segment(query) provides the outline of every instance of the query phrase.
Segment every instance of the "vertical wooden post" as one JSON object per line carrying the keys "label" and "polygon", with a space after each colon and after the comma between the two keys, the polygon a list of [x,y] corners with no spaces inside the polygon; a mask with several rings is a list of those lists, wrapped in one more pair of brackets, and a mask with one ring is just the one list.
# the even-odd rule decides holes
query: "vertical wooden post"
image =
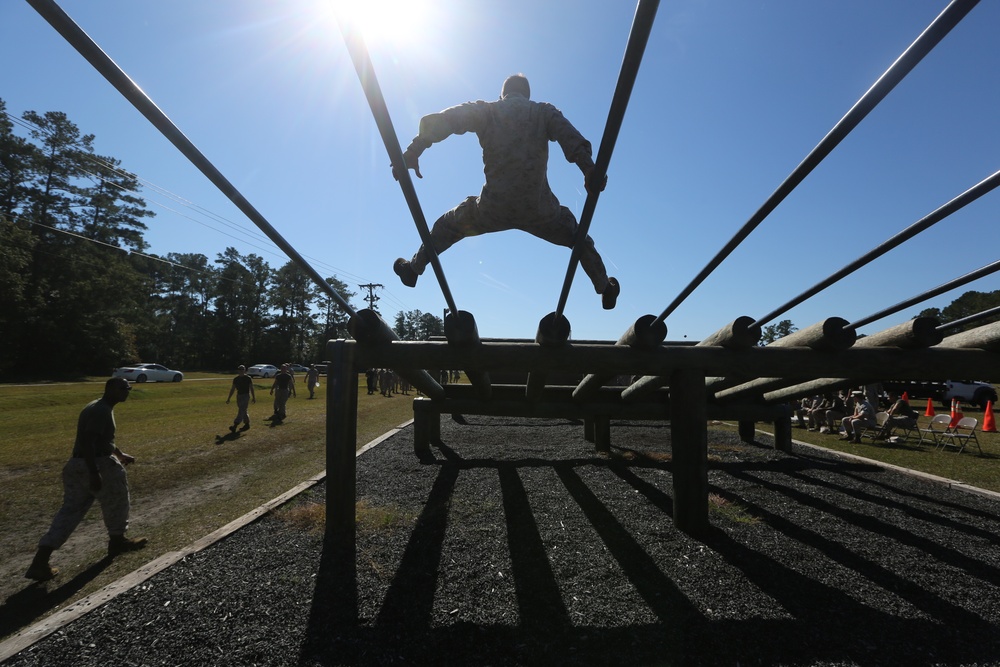
{"label": "vertical wooden post", "polygon": [[610,416],[606,414],[598,414],[593,416],[593,431],[595,448],[598,453],[605,454],[610,454],[611,435],[610,420]]}
{"label": "vertical wooden post", "polygon": [[356,559],[356,473],[358,372],[355,362],[356,342],[336,339],[327,345],[328,360],[332,363],[328,366],[326,471],[327,475],[325,553],[323,561],[329,569],[322,577],[329,582],[335,620],[341,624],[353,625],[357,623],[358,613]]}
{"label": "vertical wooden post", "polygon": [[419,458],[430,454],[430,443],[440,441],[440,415],[434,408],[433,403],[429,398],[419,397],[413,400],[414,426],[414,452]]}
{"label": "vertical wooden post", "polygon": [[751,443],[755,441],[755,426],[756,422],[751,420],[740,420],[738,423],[738,431],[741,441],[747,443]]}
{"label": "vertical wooden post", "polygon": [[774,425],[774,432],[775,448],[781,451],[790,453],[792,450],[792,433],[791,414],[781,417],[775,420]]}
{"label": "vertical wooden post", "polygon": [[705,378],[704,372],[684,369],[674,371],[670,377],[670,405],[675,527],[695,537],[708,531],[707,418]]}

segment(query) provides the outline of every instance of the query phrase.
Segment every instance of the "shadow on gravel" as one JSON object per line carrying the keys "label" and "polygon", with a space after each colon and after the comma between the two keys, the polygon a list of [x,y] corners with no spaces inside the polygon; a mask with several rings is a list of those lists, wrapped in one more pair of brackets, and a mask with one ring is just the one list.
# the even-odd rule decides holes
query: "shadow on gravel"
{"label": "shadow on gravel", "polygon": [[56,608],[74,596],[113,562],[112,558],[106,557],[92,565],[61,585],[58,578],[47,582],[27,584],[24,589],[7,598],[0,607],[0,637],[4,637],[29,625],[38,618]]}
{"label": "shadow on gravel", "polygon": [[[942,499],[873,465],[816,456],[785,457],[762,448],[760,459],[712,462],[710,490],[721,502],[740,507],[746,520],[734,522],[713,514],[711,532],[697,540],[674,532],[669,462],[654,457],[470,459],[440,442],[437,453],[413,465],[439,467],[375,617],[357,620],[357,571],[334,576],[330,559],[356,560],[356,554],[334,556],[326,545],[299,664],[608,665],[823,665],[827,664],[928,665],[1000,664],[999,559],[981,557],[998,546],[996,515],[954,495]],[[485,611],[501,603],[483,597],[461,601],[462,618],[443,622],[440,606],[460,603],[440,600],[448,579],[486,575],[483,563],[459,565],[449,549],[449,515],[467,499],[459,498],[463,474],[484,473],[497,484],[496,531],[505,535],[514,594],[512,609]],[[601,554],[599,561],[573,563],[582,581],[567,582],[567,565],[556,565],[549,510],[539,510],[540,494],[564,495],[566,521],[579,514],[583,524],[575,527],[579,549]],[[602,613],[582,616],[573,603],[596,575],[607,583]],[[529,478],[558,482],[542,489],[530,486]],[[644,615],[651,621],[621,623],[620,618]],[[467,620],[471,608],[481,608],[482,621]],[[956,538],[975,544],[969,549],[952,544]]]}

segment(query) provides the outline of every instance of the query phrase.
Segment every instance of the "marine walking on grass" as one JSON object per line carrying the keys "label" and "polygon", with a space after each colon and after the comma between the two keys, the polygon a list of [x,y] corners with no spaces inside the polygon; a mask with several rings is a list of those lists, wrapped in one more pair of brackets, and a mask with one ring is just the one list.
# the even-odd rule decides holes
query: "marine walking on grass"
{"label": "marine walking on grass", "polygon": [[[530,87],[526,77],[518,73],[504,80],[500,100],[468,102],[421,118],[418,133],[402,155],[406,166],[422,179],[418,159],[424,150],[454,134],[475,133],[483,150],[485,183],[479,196],[472,196],[440,217],[434,224],[430,234],[435,252],[440,254],[463,238],[491,232],[518,229],[554,244],[572,248],[576,240],[578,224],[574,214],[560,203],[549,187],[547,177],[549,141],[559,142],[566,160],[577,165],[583,174],[586,190],[591,193],[603,192],[607,178],[596,183],[591,145],[554,105],[530,100]],[[581,247],[580,264],[602,298],[603,307],[610,310],[615,307],[620,290],[618,280],[610,277],[592,239],[588,236],[578,243]],[[393,269],[405,286],[414,287],[429,261],[428,249],[422,244],[411,260],[396,259]]]}
{"label": "marine walking on grass", "polygon": [[116,425],[113,410],[114,406],[128,398],[132,386],[125,378],[111,378],[106,382],[103,396],[89,403],[80,413],[72,456],[62,470],[63,502],[46,533],[39,542],[36,554],[25,576],[43,582],[56,576],[59,570],[49,564],[50,555],[65,543],[84,517],[96,499],[100,504],[105,525],[109,536],[108,557],[143,548],[147,542],[147,538],[129,538],[125,536],[130,514],[130,496],[125,466],[136,460],[115,445]]}
{"label": "marine walking on grass", "polygon": [[252,378],[246,374],[246,368],[243,364],[238,367],[238,375],[233,378],[232,385],[225,403],[229,404],[234,392],[236,393],[238,411],[233,423],[229,428],[231,433],[235,433],[241,421],[243,424],[241,431],[247,431],[250,427],[250,421],[248,412],[249,404],[256,402],[254,388]]}
{"label": "marine walking on grass", "polygon": [[315,364],[311,364],[309,369],[306,374],[306,384],[309,395],[309,399],[313,399],[314,397],[315,388],[319,386],[319,371]]}
{"label": "marine walking on grass", "polygon": [[278,374],[276,374],[269,393],[274,396],[274,402],[273,406],[274,412],[271,417],[266,418],[266,421],[271,421],[272,425],[276,425],[281,424],[286,417],[286,406],[288,398],[296,396],[294,378],[291,373],[289,364],[283,364]]}

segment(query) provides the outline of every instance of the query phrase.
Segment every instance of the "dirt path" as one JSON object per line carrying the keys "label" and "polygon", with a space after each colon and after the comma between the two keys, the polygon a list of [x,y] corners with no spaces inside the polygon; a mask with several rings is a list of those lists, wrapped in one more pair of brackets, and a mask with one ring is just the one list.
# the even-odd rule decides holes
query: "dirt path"
{"label": "dirt path", "polygon": [[32,534],[24,536],[23,543],[16,545],[9,557],[0,562],[0,597],[4,602],[0,607],[0,638],[73,602],[86,594],[170,550],[154,539],[156,527],[162,525],[180,511],[187,511],[207,497],[215,498],[235,488],[243,474],[236,472],[205,480],[194,486],[179,486],[147,496],[133,498],[133,521],[140,521],[144,529],[135,533],[153,538],[150,545],[140,553],[110,564],[104,560],[107,538],[99,508],[95,506],[63,547],[53,554],[51,563],[61,570],[58,578],[40,585],[23,576],[33,556],[38,541],[47,528],[50,518],[32,520]]}

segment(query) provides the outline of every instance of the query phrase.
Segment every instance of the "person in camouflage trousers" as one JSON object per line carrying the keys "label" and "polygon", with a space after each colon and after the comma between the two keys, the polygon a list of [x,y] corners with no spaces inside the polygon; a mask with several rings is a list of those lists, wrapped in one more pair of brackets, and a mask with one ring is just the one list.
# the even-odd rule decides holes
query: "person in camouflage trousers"
{"label": "person in camouflage trousers", "polygon": [[119,450],[115,443],[116,425],[113,412],[114,406],[128,398],[132,386],[125,378],[111,378],[106,382],[103,398],[92,401],[80,413],[72,457],[63,468],[62,475],[64,492],[63,504],[54,517],[49,529],[39,542],[37,552],[25,576],[43,582],[56,576],[59,570],[49,564],[50,554],[65,543],[96,500],[100,503],[105,525],[109,534],[108,557],[143,548],[147,542],[146,538],[126,538],[130,509],[130,500],[127,476],[124,466],[134,462],[135,458]]}
{"label": "person in camouflage trousers", "polygon": [[[463,238],[491,232],[518,229],[557,245],[573,248],[578,224],[572,212],[560,204],[547,182],[548,143],[553,140],[560,145],[567,161],[576,164],[583,174],[587,192],[602,192],[607,181],[595,182],[591,145],[554,105],[530,100],[530,86],[525,76],[519,74],[508,77],[504,82],[500,100],[468,102],[421,118],[418,133],[403,154],[405,165],[421,178],[418,159],[426,148],[454,134],[476,133],[482,148],[486,181],[479,196],[471,196],[434,222],[430,235],[438,255]],[[614,309],[620,290],[618,280],[607,276],[605,266],[589,235],[581,244],[580,264],[602,298],[604,309]],[[394,271],[406,286],[413,287],[430,259],[423,244],[410,261],[400,258],[394,262]]]}

